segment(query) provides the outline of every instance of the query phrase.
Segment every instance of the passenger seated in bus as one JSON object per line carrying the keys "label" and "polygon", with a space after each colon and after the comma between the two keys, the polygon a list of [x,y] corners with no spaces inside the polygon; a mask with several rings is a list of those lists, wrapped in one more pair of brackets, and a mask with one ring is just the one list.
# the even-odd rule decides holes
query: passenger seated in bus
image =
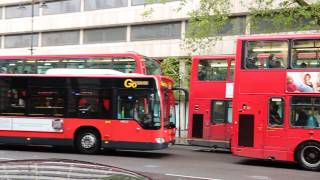
{"label": "passenger seated in bus", "polygon": [[319,124],[315,116],[314,116],[311,112],[307,121],[306,127],[315,128],[315,127],[319,127]]}
{"label": "passenger seated in bus", "polygon": [[281,67],[281,63],[278,59],[276,62],[275,60],[275,68],[281,68],[282,66]]}
{"label": "passenger seated in bus", "polygon": [[270,125],[282,125],[283,123],[283,121],[278,112],[279,108],[280,107],[276,104],[271,104],[270,108],[269,121]]}
{"label": "passenger seated in bus", "polygon": [[296,112],[298,116],[298,117],[295,123],[295,126],[306,126],[307,124],[308,119],[309,117],[307,113],[300,107],[299,106],[296,110]]}
{"label": "passenger seated in bus", "polygon": [[98,100],[91,99],[87,98],[82,98],[79,100],[78,107],[79,111],[84,114],[85,113],[91,112],[95,112],[97,109]]}
{"label": "passenger seated in bus", "polygon": [[270,68],[277,68],[277,67],[279,64],[278,65],[275,57],[274,54],[270,54],[270,56],[268,58],[267,64],[268,62],[267,67]]}
{"label": "passenger seated in bus", "polygon": [[300,68],[306,68],[307,66],[308,65],[304,62],[303,61],[300,65]]}
{"label": "passenger seated in bus", "polygon": [[252,57],[254,58],[248,58],[247,60],[247,64],[246,65],[248,69],[257,69],[258,67],[256,64],[256,63],[258,60],[258,58],[256,57]]}

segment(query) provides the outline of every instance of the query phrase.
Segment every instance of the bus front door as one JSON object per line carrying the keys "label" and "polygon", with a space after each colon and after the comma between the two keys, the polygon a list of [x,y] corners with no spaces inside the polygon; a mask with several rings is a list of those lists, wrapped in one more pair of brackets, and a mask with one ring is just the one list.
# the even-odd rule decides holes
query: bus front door
{"label": "bus front door", "polygon": [[268,109],[268,113],[263,116],[267,117],[265,119],[266,129],[264,137],[264,156],[265,158],[281,160],[286,160],[287,158],[287,146],[283,145],[283,142],[287,141],[286,140],[286,134],[284,126],[284,121],[285,107],[284,98],[278,97],[271,97],[268,101],[268,106],[264,109]]}

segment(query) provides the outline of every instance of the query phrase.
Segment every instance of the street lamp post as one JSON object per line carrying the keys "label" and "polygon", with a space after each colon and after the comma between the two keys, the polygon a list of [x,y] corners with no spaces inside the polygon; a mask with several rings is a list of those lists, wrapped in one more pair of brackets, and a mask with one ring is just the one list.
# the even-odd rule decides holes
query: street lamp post
{"label": "street lamp post", "polygon": [[33,55],[34,51],[33,53],[34,47],[34,42],[33,44],[34,38],[34,31],[33,33],[34,29],[34,0],[32,0],[31,5],[31,35],[30,50],[30,54]]}

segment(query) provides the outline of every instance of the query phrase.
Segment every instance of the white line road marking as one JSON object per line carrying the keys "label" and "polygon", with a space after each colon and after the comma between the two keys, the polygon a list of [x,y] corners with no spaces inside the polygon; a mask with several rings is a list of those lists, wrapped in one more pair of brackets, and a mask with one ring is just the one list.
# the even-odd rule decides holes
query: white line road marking
{"label": "white line road marking", "polygon": [[153,165],[146,165],[143,167],[152,168],[157,168],[161,166]]}
{"label": "white line road marking", "polygon": [[266,176],[248,176],[249,178],[259,180],[269,180],[272,179]]}
{"label": "white line road marking", "polygon": [[170,176],[181,177],[195,179],[211,180],[224,180],[222,179],[216,179],[203,177],[189,176],[182,175],[172,174],[166,174],[164,175]]}
{"label": "white line road marking", "polygon": [[14,160],[16,159],[8,158],[0,158],[0,160]]}

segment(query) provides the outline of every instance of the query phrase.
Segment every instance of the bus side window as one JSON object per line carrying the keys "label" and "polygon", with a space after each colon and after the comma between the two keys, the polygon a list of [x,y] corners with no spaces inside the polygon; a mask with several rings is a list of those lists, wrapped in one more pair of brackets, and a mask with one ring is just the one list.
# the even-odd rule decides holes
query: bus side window
{"label": "bus side window", "polygon": [[319,104],[320,106],[320,98],[318,97],[306,97],[300,96],[302,97],[292,97],[291,100],[291,125],[297,127],[317,128],[319,127],[319,123],[320,115],[319,116],[320,109]]}
{"label": "bus side window", "polygon": [[1,86],[0,91],[0,114],[4,116],[9,115],[19,116],[20,115],[25,115],[26,109],[26,96],[27,86],[26,82],[24,78],[15,78],[9,77],[7,78],[2,78],[0,81]]}
{"label": "bus side window", "polygon": [[268,122],[269,126],[283,126],[284,120],[284,106],[283,99],[279,98],[271,98],[269,101],[269,118]]}
{"label": "bus side window", "polygon": [[35,87],[31,89],[29,102],[30,104],[30,110],[29,115],[34,116],[40,116],[59,117],[64,116],[64,95],[65,89],[49,88]]}

